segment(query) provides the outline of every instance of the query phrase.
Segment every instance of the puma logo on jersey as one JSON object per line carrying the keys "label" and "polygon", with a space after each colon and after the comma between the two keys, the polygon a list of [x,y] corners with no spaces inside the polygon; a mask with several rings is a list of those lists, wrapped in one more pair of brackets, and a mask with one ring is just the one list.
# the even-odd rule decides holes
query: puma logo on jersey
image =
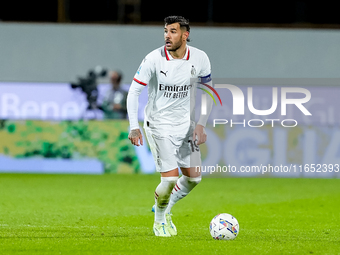
{"label": "puma logo on jersey", "polygon": [[167,78],[167,72],[169,71],[163,72],[165,71],[160,71],[160,73],[164,74]]}

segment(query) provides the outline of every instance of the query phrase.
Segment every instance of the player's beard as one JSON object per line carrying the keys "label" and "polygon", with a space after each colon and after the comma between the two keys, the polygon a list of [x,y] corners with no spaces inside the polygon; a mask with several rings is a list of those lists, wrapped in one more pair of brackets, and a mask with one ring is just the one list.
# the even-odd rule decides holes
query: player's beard
{"label": "player's beard", "polygon": [[182,35],[177,43],[173,43],[171,48],[167,50],[170,51],[177,51],[182,45]]}

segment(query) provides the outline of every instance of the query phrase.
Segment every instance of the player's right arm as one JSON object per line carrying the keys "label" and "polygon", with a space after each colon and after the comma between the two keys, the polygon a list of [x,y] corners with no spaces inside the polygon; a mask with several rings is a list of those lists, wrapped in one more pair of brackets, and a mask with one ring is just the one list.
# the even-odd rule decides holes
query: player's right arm
{"label": "player's right arm", "polygon": [[143,90],[149,82],[152,77],[154,73],[154,65],[150,54],[144,58],[135,75],[131,84],[127,98],[127,109],[129,118],[130,128],[130,132],[128,137],[132,144],[138,146],[143,145],[143,138],[139,127],[138,120],[138,102],[139,96]]}

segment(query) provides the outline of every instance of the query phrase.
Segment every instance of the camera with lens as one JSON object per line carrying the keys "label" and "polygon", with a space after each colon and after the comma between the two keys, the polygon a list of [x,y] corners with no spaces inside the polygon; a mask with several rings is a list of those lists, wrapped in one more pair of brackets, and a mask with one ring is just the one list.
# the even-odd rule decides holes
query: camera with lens
{"label": "camera with lens", "polygon": [[100,66],[96,66],[93,70],[89,70],[88,73],[86,77],[78,77],[78,82],[74,83],[71,83],[71,88],[75,89],[79,88],[86,94],[86,98],[88,102],[88,106],[87,108],[88,110],[97,109],[98,88],[97,87],[97,79],[106,76],[108,71],[104,68]]}

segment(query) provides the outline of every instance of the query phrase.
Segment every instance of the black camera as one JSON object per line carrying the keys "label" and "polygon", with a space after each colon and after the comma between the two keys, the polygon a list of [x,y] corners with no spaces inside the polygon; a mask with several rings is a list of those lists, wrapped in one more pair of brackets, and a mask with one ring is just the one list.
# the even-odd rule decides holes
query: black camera
{"label": "black camera", "polygon": [[106,76],[108,71],[104,68],[100,66],[96,66],[93,70],[90,70],[85,78],[81,77],[78,77],[78,82],[76,83],[71,83],[71,88],[75,89],[79,88],[86,94],[86,98],[88,102],[88,110],[95,109],[97,109],[97,102],[98,94],[97,83],[97,79]]}

